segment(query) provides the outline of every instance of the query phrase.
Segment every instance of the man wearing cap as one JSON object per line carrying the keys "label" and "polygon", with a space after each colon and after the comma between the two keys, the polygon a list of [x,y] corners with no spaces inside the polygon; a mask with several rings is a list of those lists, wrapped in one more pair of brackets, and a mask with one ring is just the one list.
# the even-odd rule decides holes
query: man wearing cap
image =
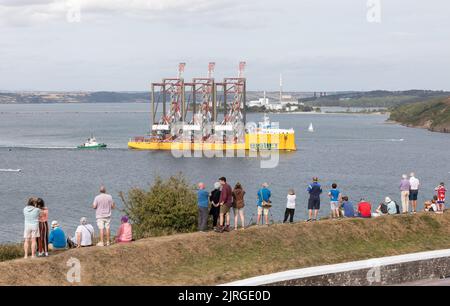
{"label": "man wearing cap", "polygon": [[[310,196],[308,202],[308,207],[309,217],[307,221],[307,222],[312,221],[316,221],[318,217],[318,215],[320,208],[320,196],[322,192],[322,190],[321,186],[318,181],[320,180],[316,177],[313,178],[313,183],[308,186],[307,190]],[[313,218],[313,214],[314,212],[314,216]]]}
{"label": "man wearing cap", "polygon": [[65,249],[66,247],[66,240],[67,242],[66,236],[64,232],[60,227],[57,221],[55,220],[51,222],[51,230],[49,236],[49,249],[52,250],[61,249]]}
{"label": "man wearing cap", "polygon": [[270,224],[269,223],[269,207],[263,205],[263,203],[269,203],[270,206],[270,204],[271,192],[268,187],[269,187],[269,183],[263,183],[258,191],[257,196],[257,223],[255,224],[259,225],[262,220],[262,215],[264,215],[264,220],[266,225]]}

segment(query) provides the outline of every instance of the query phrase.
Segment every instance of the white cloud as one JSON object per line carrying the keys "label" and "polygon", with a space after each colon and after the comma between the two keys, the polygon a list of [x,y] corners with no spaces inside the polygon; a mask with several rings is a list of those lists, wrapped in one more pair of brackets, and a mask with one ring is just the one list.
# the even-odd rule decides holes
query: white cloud
{"label": "white cloud", "polygon": [[205,14],[236,6],[238,2],[234,0],[125,0],[24,0],[0,0],[0,24],[7,25],[29,25],[56,20],[65,20],[67,12],[71,7],[79,6],[81,10],[81,14],[89,20],[90,17],[101,18],[106,18],[112,14],[118,14],[149,19],[160,19],[175,17],[181,14]]}

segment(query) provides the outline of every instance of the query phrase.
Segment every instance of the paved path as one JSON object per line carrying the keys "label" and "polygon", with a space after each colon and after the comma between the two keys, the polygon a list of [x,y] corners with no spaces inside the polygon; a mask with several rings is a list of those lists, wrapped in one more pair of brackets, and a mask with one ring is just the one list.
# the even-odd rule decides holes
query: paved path
{"label": "paved path", "polygon": [[437,279],[425,280],[417,281],[409,283],[405,283],[398,286],[450,286],[450,278],[445,278],[447,279]]}

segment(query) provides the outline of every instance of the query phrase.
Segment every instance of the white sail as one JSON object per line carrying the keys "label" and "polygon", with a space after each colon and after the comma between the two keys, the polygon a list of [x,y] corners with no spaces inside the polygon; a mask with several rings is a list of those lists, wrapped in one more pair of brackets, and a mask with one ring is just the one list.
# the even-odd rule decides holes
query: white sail
{"label": "white sail", "polygon": [[314,128],[312,123],[311,122],[308,128],[309,133],[310,132],[314,132]]}

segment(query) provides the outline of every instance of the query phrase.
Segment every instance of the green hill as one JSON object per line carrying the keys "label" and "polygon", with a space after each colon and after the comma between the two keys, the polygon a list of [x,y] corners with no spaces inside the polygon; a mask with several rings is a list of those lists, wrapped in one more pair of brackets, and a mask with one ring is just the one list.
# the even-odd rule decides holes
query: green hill
{"label": "green hill", "polygon": [[445,98],[439,98],[423,102],[400,106],[396,107],[391,110],[390,120],[395,121],[407,126],[426,128],[432,131],[450,133],[450,96]]}

